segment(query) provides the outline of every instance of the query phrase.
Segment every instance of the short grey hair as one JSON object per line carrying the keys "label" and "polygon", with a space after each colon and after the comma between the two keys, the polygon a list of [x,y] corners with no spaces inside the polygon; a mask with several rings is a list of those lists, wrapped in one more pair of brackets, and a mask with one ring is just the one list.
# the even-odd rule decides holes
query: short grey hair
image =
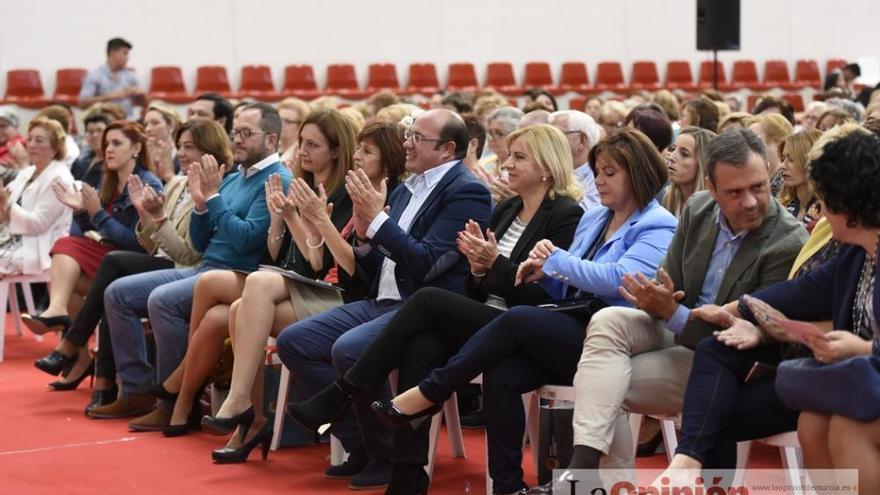
{"label": "short grey hair", "polygon": [[583,132],[587,137],[589,141],[589,149],[597,144],[602,137],[603,132],[601,127],[595,121],[591,116],[583,112],[575,110],[563,110],[551,113],[549,117],[549,121],[552,125],[557,119],[564,117],[568,118],[569,126],[569,130]]}
{"label": "short grey hair", "polygon": [[838,108],[848,113],[856,122],[860,122],[863,118],[864,108],[861,104],[853,101],[841,98],[831,98],[824,101],[829,108]]}
{"label": "short grey hair", "polygon": [[720,134],[711,141],[708,146],[706,169],[708,177],[714,182],[715,178],[715,170],[719,161],[736,166],[742,166],[748,163],[749,155],[753,153],[758,155],[767,163],[767,152],[764,143],[753,131],[743,128],[730,129]]}
{"label": "short grey hair", "polygon": [[525,115],[520,109],[513,107],[501,107],[491,112],[486,119],[487,128],[493,121],[498,120],[505,129],[505,134],[508,134],[516,130],[518,122]]}

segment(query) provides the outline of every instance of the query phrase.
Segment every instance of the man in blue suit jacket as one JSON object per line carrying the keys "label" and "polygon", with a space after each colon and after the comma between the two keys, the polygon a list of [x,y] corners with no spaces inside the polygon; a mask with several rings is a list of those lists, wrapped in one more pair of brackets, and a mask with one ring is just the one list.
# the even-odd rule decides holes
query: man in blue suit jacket
{"label": "man in blue suit jacket", "polygon": [[[376,191],[362,171],[350,172],[346,185],[354,206],[353,218],[359,245],[355,248],[358,275],[372,282],[371,299],[347,304],[287,327],[278,337],[278,354],[305,396],[313,396],[341,376],[354,362],[366,346],[384,327],[405,299],[421,287],[432,286],[458,292],[464,292],[468,261],[457,254],[455,236],[471,218],[485,228],[491,212],[491,196],[485,186],[469,172],[461,160],[467,151],[467,128],[461,117],[451,111],[438,109],[429,111],[420,116],[405,134],[406,168],[413,175],[391,195],[388,213],[384,210],[385,190]],[[353,407],[360,427],[350,418],[335,422],[333,432],[350,454],[349,462],[332,474],[354,476],[350,486],[354,488],[377,487],[388,483],[391,475],[390,450],[391,432],[368,407],[373,398],[363,396]]]}

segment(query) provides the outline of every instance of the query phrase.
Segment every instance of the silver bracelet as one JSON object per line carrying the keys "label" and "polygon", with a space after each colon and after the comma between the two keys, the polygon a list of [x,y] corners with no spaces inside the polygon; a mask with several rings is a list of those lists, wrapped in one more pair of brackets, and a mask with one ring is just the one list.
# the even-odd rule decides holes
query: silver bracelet
{"label": "silver bracelet", "polygon": [[322,236],[319,243],[313,246],[308,237],[306,239],[306,243],[308,247],[312,249],[316,249],[320,247],[325,243],[325,240]]}
{"label": "silver bracelet", "polygon": [[279,234],[274,236],[273,237],[273,233],[271,229],[269,229],[267,233],[270,237],[270,241],[276,242],[282,240],[285,234],[285,231],[283,227],[282,228]]}

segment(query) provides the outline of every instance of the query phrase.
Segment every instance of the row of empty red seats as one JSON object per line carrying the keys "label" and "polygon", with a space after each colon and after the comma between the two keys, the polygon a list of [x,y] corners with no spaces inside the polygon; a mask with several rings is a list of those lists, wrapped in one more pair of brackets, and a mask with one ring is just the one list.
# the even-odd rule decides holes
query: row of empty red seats
{"label": "row of empty red seats", "polygon": [[[591,83],[587,66],[584,62],[567,62],[562,64],[558,84],[554,79],[550,63],[532,62],[525,65],[522,84],[518,84],[512,64],[505,62],[487,64],[485,85],[480,85],[474,63],[454,63],[449,65],[446,91],[473,91],[481,87],[492,88],[508,96],[519,96],[526,88],[541,87],[555,94],[573,92],[585,95],[605,92],[624,93],[643,90],[654,91],[662,88],[695,91],[713,86],[713,78],[717,76],[717,87],[723,91],[747,90],[760,91],[778,87],[787,90],[822,87],[822,80],[817,62],[813,60],[798,60],[795,65],[794,79],[790,77],[788,63],[781,60],[769,60],[764,63],[764,78],[759,80],[756,62],[748,59],[733,62],[731,79],[727,78],[724,65],[706,61],[700,62],[697,80],[693,75],[690,62],[680,60],[667,62],[665,82],[661,83],[657,65],[650,61],[634,61],[629,84],[625,80],[622,65],[617,62],[602,62],[597,65],[595,83]],[[408,84],[401,86],[394,63],[369,65],[367,86],[361,88],[353,64],[335,64],[327,66],[326,88],[319,88],[311,65],[290,65],[285,68],[283,88],[276,90],[271,68],[265,65],[250,65],[242,67],[240,90],[233,92],[225,66],[202,66],[197,68],[195,91],[187,92],[182,69],[176,66],[158,66],[151,70],[149,93],[150,97],[177,103],[189,102],[195,94],[211,91],[230,97],[251,97],[265,101],[275,101],[289,95],[309,100],[322,95],[333,95],[355,100],[364,98],[380,90],[387,89],[403,94],[433,94],[441,88],[436,67],[433,63],[418,63],[409,65]],[[39,72],[33,68],[8,71],[5,102],[28,107],[40,107],[47,102]],[[56,74],[56,88],[52,100],[76,103],[86,69],[59,69]],[[831,59],[826,62],[826,73],[847,64],[844,59]]]}

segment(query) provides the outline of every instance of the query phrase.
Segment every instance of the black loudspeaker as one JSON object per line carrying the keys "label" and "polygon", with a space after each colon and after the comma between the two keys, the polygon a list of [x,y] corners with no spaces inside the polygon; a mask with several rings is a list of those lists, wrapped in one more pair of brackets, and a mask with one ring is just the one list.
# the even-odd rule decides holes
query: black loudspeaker
{"label": "black loudspeaker", "polygon": [[740,0],[697,0],[697,49],[706,51],[739,50],[740,46]]}

